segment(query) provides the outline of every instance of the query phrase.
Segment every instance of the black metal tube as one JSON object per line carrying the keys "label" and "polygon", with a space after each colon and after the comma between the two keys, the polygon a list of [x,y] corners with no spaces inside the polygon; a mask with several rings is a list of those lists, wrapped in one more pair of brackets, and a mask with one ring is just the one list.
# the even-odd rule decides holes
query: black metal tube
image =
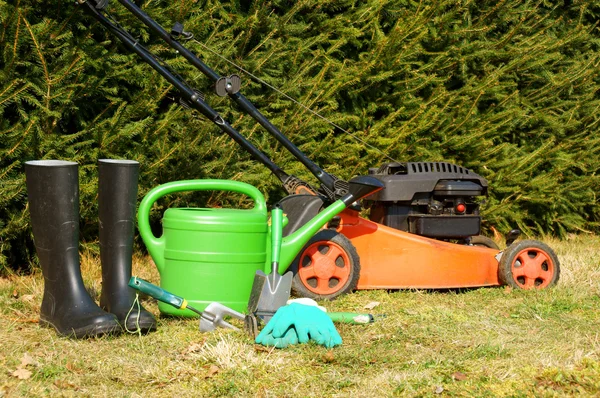
{"label": "black metal tube", "polygon": [[265,165],[284,183],[289,176],[268,157],[261,151],[257,148],[220,116],[218,112],[211,108],[207,103],[203,101],[193,89],[183,82],[169,70],[166,68],[141,45],[125,34],[102,14],[97,10],[88,2],[86,2],[87,10],[90,14],[109,30],[128,48],[139,56],[178,90],[191,105],[215,124],[248,152],[257,160]]}
{"label": "black metal tube", "polygon": [[[311,160],[298,148],[253,105],[246,97],[239,93],[229,94],[230,98],[273,136],[295,157],[323,184],[332,191],[334,191],[334,178],[323,170],[315,163]],[[174,49],[180,53],[183,57],[209,78],[216,82],[221,76],[204,63],[192,52],[176,40],[161,26],[130,0],[118,0],[119,2]]]}
{"label": "black metal tube", "polygon": [[335,191],[334,182],[334,178],[322,169],[315,163],[311,160],[284,135],[244,96],[238,92],[234,94],[229,94],[230,98],[273,136],[297,159],[324,185],[332,191]]}
{"label": "black metal tube", "polygon": [[196,67],[203,73],[210,78],[215,81],[221,77],[209,67],[194,56],[195,60],[190,59],[188,58],[190,51],[176,40],[159,24],[135,4],[128,0],[118,0],[121,4],[143,23],[151,29],[173,48],[178,51]]}

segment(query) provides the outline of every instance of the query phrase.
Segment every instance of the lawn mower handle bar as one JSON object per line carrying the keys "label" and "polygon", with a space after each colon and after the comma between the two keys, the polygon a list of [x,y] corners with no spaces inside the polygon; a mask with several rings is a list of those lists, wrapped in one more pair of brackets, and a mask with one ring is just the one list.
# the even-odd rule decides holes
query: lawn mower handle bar
{"label": "lawn mower handle bar", "polygon": [[[284,135],[241,93],[228,93],[229,97],[244,111],[260,124],[270,134],[274,137],[297,159],[331,192],[336,192],[335,178],[320,168],[317,164],[312,161]],[[189,62],[206,76],[215,82],[222,77],[204,63],[193,53],[179,42],[160,25],[130,0],[117,0],[139,20],[153,31],[172,48],[180,54]],[[211,110],[211,115],[194,106],[229,135],[259,161],[266,165],[283,183],[289,175],[282,176],[283,170],[280,168],[236,131],[234,136],[215,121],[213,113],[218,116],[205,102],[203,106]],[[135,47],[130,43],[126,43],[130,49],[137,53],[172,84],[185,95],[191,98],[190,88],[186,86],[184,91],[180,88],[181,82],[174,83],[175,77],[168,71],[164,71],[171,75],[171,79],[149,61],[157,61],[148,59],[148,54],[143,55],[138,51],[139,43],[135,43]],[[125,42],[112,25],[103,15],[94,9],[93,15],[98,19],[99,15],[107,21],[100,21],[123,41]],[[234,130],[227,123],[229,129]],[[158,64],[159,68],[166,69]],[[192,103],[199,102],[194,99]],[[129,42],[132,40],[127,38]],[[219,116],[220,120],[224,122]]]}
{"label": "lawn mower handle bar", "polygon": [[200,112],[216,125],[247,151],[257,160],[266,165],[283,183],[291,177],[280,168],[221,117],[218,112],[211,108],[197,93],[178,77],[154,58],[147,49],[126,35],[93,6],[88,2],[84,2],[87,7],[87,11],[113,34],[129,49],[138,55],[148,64],[160,74],[180,92],[189,103],[193,107]]}

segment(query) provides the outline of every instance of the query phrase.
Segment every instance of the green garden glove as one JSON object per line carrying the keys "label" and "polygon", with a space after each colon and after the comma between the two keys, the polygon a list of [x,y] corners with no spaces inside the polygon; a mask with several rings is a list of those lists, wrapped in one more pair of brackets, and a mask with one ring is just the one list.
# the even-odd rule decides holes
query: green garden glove
{"label": "green garden glove", "polygon": [[262,332],[258,335],[256,339],[256,343],[261,344],[265,346],[272,346],[276,348],[284,348],[289,345],[298,344],[298,339],[295,328],[291,327],[285,333],[282,337],[277,338],[273,337],[272,333],[268,332]]}
{"label": "green garden glove", "polygon": [[342,340],[333,323],[326,313],[314,306],[294,303],[279,308],[273,317],[257,337],[256,342],[261,344],[269,335],[274,339],[285,338],[290,329],[294,329],[299,343],[306,343],[311,340],[321,345],[331,348],[342,344]]}

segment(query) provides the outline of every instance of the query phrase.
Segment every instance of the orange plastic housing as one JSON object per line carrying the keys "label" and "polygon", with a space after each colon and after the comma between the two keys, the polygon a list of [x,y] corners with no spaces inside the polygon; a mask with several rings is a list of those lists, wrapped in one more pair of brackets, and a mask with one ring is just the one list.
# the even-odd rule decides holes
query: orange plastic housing
{"label": "orange plastic housing", "polygon": [[341,220],[337,230],[348,238],[357,249],[360,259],[361,269],[357,289],[444,288],[453,288],[501,285],[498,279],[498,261],[496,257],[500,250],[476,246],[463,245],[445,242],[424,237],[395,229],[361,218],[355,210],[346,209],[340,214]]}

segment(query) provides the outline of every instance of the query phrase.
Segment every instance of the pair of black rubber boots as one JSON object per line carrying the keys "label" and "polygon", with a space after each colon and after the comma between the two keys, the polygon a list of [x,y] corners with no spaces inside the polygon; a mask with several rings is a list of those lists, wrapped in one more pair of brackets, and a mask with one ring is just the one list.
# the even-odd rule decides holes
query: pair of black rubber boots
{"label": "pair of black rubber boots", "polygon": [[39,160],[26,162],[25,166],[28,200],[35,245],[44,278],[44,292],[40,313],[40,325],[52,327],[61,335],[79,338],[121,333],[124,329],[148,332],[156,329],[156,319],[135,301],[135,292],[128,285],[132,270],[132,258],[139,163],[134,161],[105,159],[98,162],[99,180],[98,192],[100,253],[102,266],[102,290],[99,307],[84,288],[80,267],[79,250],[79,198],[78,163],[59,160]]}

